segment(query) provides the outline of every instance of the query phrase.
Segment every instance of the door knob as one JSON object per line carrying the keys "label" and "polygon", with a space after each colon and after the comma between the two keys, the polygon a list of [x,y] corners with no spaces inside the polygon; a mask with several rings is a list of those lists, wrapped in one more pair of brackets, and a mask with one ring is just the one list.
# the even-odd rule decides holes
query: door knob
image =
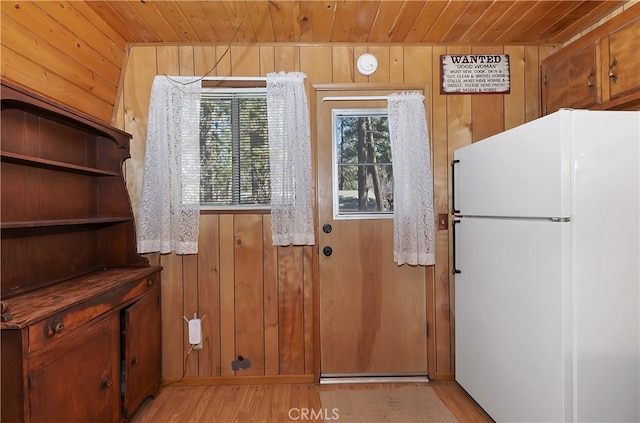
{"label": "door knob", "polygon": [[323,254],[328,257],[329,256],[331,256],[332,252],[332,248],[329,246],[325,246],[323,249]]}
{"label": "door knob", "polygon": [[327,233],[331,233],[332,229],[332,226],[329,224],[324,224],[322,228],[323,232],[329,234]]}

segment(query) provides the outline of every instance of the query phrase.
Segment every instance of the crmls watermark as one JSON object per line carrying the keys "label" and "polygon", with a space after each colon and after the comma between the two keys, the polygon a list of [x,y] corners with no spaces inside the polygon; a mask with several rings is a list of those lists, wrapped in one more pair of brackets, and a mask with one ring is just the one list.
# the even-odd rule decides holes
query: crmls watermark
{"label": "crmls watermark", "polygon": [[335,420],[339,420],[339,410],[336,408],[329,409],[327,408],[318,409],[300,408],[290,408],[288,414],[289,419],[293,421],[318,420],[324,420],[325,422]]}

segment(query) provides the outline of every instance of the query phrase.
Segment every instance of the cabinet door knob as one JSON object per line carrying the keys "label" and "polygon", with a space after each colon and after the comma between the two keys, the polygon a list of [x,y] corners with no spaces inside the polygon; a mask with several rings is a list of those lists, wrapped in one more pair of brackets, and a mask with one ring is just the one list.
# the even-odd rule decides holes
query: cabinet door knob
{"label": "cabinet door knob", "polygon": [[592,68],[592,69],[587,79],[587,85],[589,88],[593,88],[594,86],[595,69]]}
{"label": "cabinet door knob", "polygon": [[111,388],[113,385],[113,381],[111,377],[107,376],[104,379],[103,377],[102,384],[103,388]]}
{"label": "cabinet door knob", "polygon": [[331,246],[325,246],[323,249],[323,254],[328,257],[329,256],[331,256],[333,251]]}
{"label": "cabinet door knob", "polygon": [[139,364],[139,358],[135,355],[134,355],[131,360],[132,365],[136,365]]}
{"label": "cabinet door knob", "polygon": [[618,77],[619,76],[615,73],[614,68],[618,63],[616,59],[614,58],[609,68],[608,76],[611,78],[614,83],[617,82]]}

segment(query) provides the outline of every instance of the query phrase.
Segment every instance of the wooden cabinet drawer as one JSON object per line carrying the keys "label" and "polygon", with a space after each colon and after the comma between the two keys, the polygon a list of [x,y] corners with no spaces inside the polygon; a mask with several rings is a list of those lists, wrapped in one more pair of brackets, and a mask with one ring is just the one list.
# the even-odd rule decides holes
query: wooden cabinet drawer
{"label": "wooden cabinet drawer", "polygon": [[121,304],[125,304],[158,287],[158,274],[153,274],[104,294],[91,300],[80,303],[68,309],[56,313],[45,319],[30,326],[28,337],[29,341],[28,350],[32,352],[55,340],[60,339],[88,322],[113,309]]}

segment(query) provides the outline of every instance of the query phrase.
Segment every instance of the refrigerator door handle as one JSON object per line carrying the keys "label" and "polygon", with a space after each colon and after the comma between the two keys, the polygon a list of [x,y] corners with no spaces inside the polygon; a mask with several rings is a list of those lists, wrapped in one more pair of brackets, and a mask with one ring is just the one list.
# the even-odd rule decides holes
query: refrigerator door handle
{"label": "refrigerator door handle", "polygon": [[460,223],[460,219],[455,219],[457,220],[453,220],[452,225],[453,250],[452,265],[452,273],[454,274],[458,274],[462,273],[461,270],[457,269],[456,258],[456,250],[457,252],[456,245],[456,225]]}
{"label": "refrigerator door handle", "polygon": [[460,163],[460,160],[452,160],[451,165],[451,171],[452,193],[452,212],[454,215],[460,213],[460,210],[456,208],[455,199],[456,199],[455,190],[456,185],[455,182],[455,165]]}

